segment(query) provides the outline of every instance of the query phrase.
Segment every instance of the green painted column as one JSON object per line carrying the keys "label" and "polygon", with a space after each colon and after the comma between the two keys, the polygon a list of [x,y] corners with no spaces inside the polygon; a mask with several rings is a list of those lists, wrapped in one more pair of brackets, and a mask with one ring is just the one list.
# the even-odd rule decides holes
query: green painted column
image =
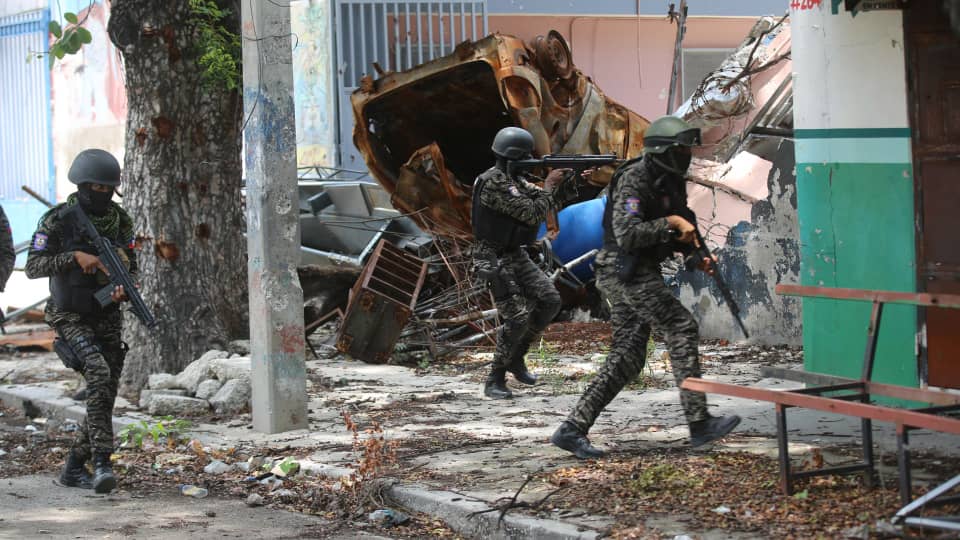
{"label": "green painted column", "polygon": [[[863,12],[855,18],[841,9],[835,12],[831,3],[791,11],[792,20],[798,212],[801,238],[801,285],[914,292],[916,288],[914,184],[907,110],[906,74],[903,47],[902,15],[899,11]],[[806,370],[855,378],[861,375],[871,307],[867,302],[803,299],[803,339]],[[916,344],[917,310],[911,306],[885,306],[873,376],[876,381],[913,386],[918,384]]]}

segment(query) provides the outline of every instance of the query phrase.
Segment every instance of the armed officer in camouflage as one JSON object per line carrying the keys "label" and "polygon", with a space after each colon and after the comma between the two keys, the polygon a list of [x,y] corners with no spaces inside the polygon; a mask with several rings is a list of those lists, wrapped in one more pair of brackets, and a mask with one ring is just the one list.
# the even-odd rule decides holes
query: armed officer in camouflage
{"label": "armed officer in camouflage", "polygon": [[521,128],[510,127],[499,130],[491,147],[497,159],[496,165],[478,176],[474,184],[472,197],[472,226],[475,239],[474,260],[477,274],[490,288],[503,325],[498,334],[492,369],[484,384],[484,394],[491,399],[512,398],[512,393],[506,384],[506,372],[512,373],[518,382],[529,385],[536,384],[536,377],[528,371],[524,359],[530,345],[554,318],[561,308],[561,298],[553,283],[531,260],[523,247],[534,244],[539,227],[551,210],[558,210],[577,196],[576,180],[569,169],[555,169],[548,174],[543,189],[512,173],[509,165],[511,161],[529,158],[534,147],[533,135]]}
{"label": "armed officer in camouflage", "polygon": [[[98,149],[88,149],[77,155],[68,173],[69,180],[78,185],[78,191],[44,214],[32,239],[25,270],[29,278],[50,277],[51,300],[46,305],[45,320],[56,332],[55,348],[63,363],[83,374],[88,388],[87,415],[67,456],[60,478],[61,484],[68,487],[92,488],[98,493],[107,493],[117,485],[109,460],[114,448],[112,413],[127,347],[121,340],[122,318],[119,303],[127,299],[122,287],[113,290],[112,303],[102,308],[93,293],[107,284],[106,269],[77,225],[62,215],[70,206],[79,204],[101,236],[114,241],[121,259],[126,261],[132,276],[136,277],[137,265],[133,250],[133,224],[129,215],[111,199],[121,180],[120,165],[110,153]],[[92,458],[95,473],[91,476],[85,465]]]}
{"label": "armed officer in camouflage", "polygon": [[[684,177],[691,161],[691,147],[700,143],[700,132],[676,117],[668,116],[651,123],[644,135],[644,156],[626,163],[615,173],[608,187],[608,199],[603,217],[604,245],[595,262],[598,284],[611,308],[612,346],[606,362],[570,414],[552,436],[552,443],[582,459],[599,458],[604,453],[589,442],[587,433],[603,409],[642,370],[652,325],[662,332],[666,339],[673,373],[678,386],[686,377],[700,377],[697,322],[665,286],[659,265],[676,251],[689,255],[696,242],[695,224],[676,214],[689,212]],[[706,397],[703,393],[680,390],[681,402],[689,428],[691,444],[696,447],[725,436],[741,422],[738,416],[712,417],[707,411]],[[713,260],[696,261],[701,270],[712,272]]]}

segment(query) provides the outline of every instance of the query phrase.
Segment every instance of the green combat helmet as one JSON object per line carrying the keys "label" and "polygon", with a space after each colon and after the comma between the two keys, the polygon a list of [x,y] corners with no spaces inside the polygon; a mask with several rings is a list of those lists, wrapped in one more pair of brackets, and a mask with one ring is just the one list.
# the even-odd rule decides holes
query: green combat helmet
{"label": "green combat helmet", "polygon": [[645,154],[649,155],[653,162],[664,169],[683,176],[690,164],[691,157],[689,148],[700,145],[701,141],[700,129],[693,127],[683,120],[674,116],[664,116],[650,124],[644,134],[643,141]]}

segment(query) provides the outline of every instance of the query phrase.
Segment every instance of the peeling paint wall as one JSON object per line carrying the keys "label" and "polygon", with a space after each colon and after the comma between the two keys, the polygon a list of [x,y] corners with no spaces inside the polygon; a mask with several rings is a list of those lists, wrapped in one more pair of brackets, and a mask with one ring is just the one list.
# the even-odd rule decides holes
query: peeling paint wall
{"label": "peeling paint wall", "polygon": [[[106,32],[110,6],[103,2],[91,4],[85,2],[76,13],[82,19],[89,13],[84,26],[92,33],[92,43],[85,45],[76,55],[67,55],[56,63],[51,71],[53,150],[58,200],[64,200],[76,187],[67,179],[67,173],[74,158],[80,151],[90,148],[101,148],[111,153],[122,163],[124,151],[127,104],[120,56]],[[65,12],[75,8],[69,4],[62,7]]]}
{"label": "peeling paint wall", "polygon": [[[801,245],[801,284],[915,292],[916,288],[913,181],[903,43],[903,24],[901,11],[860,12],[855,18],[841,8],[833,14],[837,1],[792,11],[794,44],[794,82],[798,204]],[[870,305],[864,302],[805,299],[803,305],[805,368],[810,371],[853,377],[860,377]],[[908,385],[918,384],[915,340],[917,312],[913,306],[892,305],[884,309],[874,373],[877,381]]]}
{"label": "peeling paint wall", "polygon": [[[741,311],[741,315],[754,343],[799,345],[801,341],[800,302],[796,299],[775,295],[774,288],[779,283],[797,283],[799,274],[799,254],[796,181],[794,162],[794,144],[790,141],[753,139],[734,161],[746,159],[769,162],[769,167],[756,168],[754,174],[767,171],[763,182],[757,182],[748,174],[734,170],[742,192],[760,199],[756,204],[745,201],[725,192],[698,186],[688,189],[688,198],[699,218],[733,225],[709,228],[703,234],[720,260],[721,271]],[[676,276],[681,302],[691,309],[699,321],[703,337],[742,340],[742,336],[711,278],[701,272],[680,271]]]}

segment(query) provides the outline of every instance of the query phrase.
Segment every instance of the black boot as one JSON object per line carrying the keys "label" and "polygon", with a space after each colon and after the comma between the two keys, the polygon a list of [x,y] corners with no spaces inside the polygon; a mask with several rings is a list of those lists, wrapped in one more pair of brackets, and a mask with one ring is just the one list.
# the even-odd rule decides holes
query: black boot
{"label": "black boot", "polygon": [[554,433],[551,437],[551,443],[556,446],[572,453],[579,459],[596,459],[603,456],[604,452],[592,445],[584,432],[568,421],[564,421]]}
{"label": "black boot", "polygon": [[117,482],[112,470],[109,452],[104,452],[94,454],[94,469],[95,474],[93,480],[93,487],[95,492],[101,494],[108,493],[116,487]]}
{"label": "black boot", "polygon": [[85,460],[81,459],[72,449],[67,455],[63,469],[59,478],[60,484],[66,487],[75,487],[85,489],[92,489],[93,485],[93,480],[91,475],[85,466]]}
{"label": "black boot", "polygon": [[494,368],[488,376],[485,382],[484,389],[484,394],[491,399],[508,399],[513,397],[512,393],[506,385],[505,375],[506,371],[504,368]]}
{"label": "black boot", "polygon": [[736,415],[729,415],[731,416],[709,417],[705,420],[689,423],[691,447],[697,447],[712,442],[725,436],[731,432],[741,421],[740,417]]}
{"label": "black boot", "polygon": [[524,355],[520,355],[518,359],[516,359],[507,367],[507,371],[513,374],[516,380],[521,383],[528,385],[535,385],[537,381],[537,376],[528,371],[524,358]]}

